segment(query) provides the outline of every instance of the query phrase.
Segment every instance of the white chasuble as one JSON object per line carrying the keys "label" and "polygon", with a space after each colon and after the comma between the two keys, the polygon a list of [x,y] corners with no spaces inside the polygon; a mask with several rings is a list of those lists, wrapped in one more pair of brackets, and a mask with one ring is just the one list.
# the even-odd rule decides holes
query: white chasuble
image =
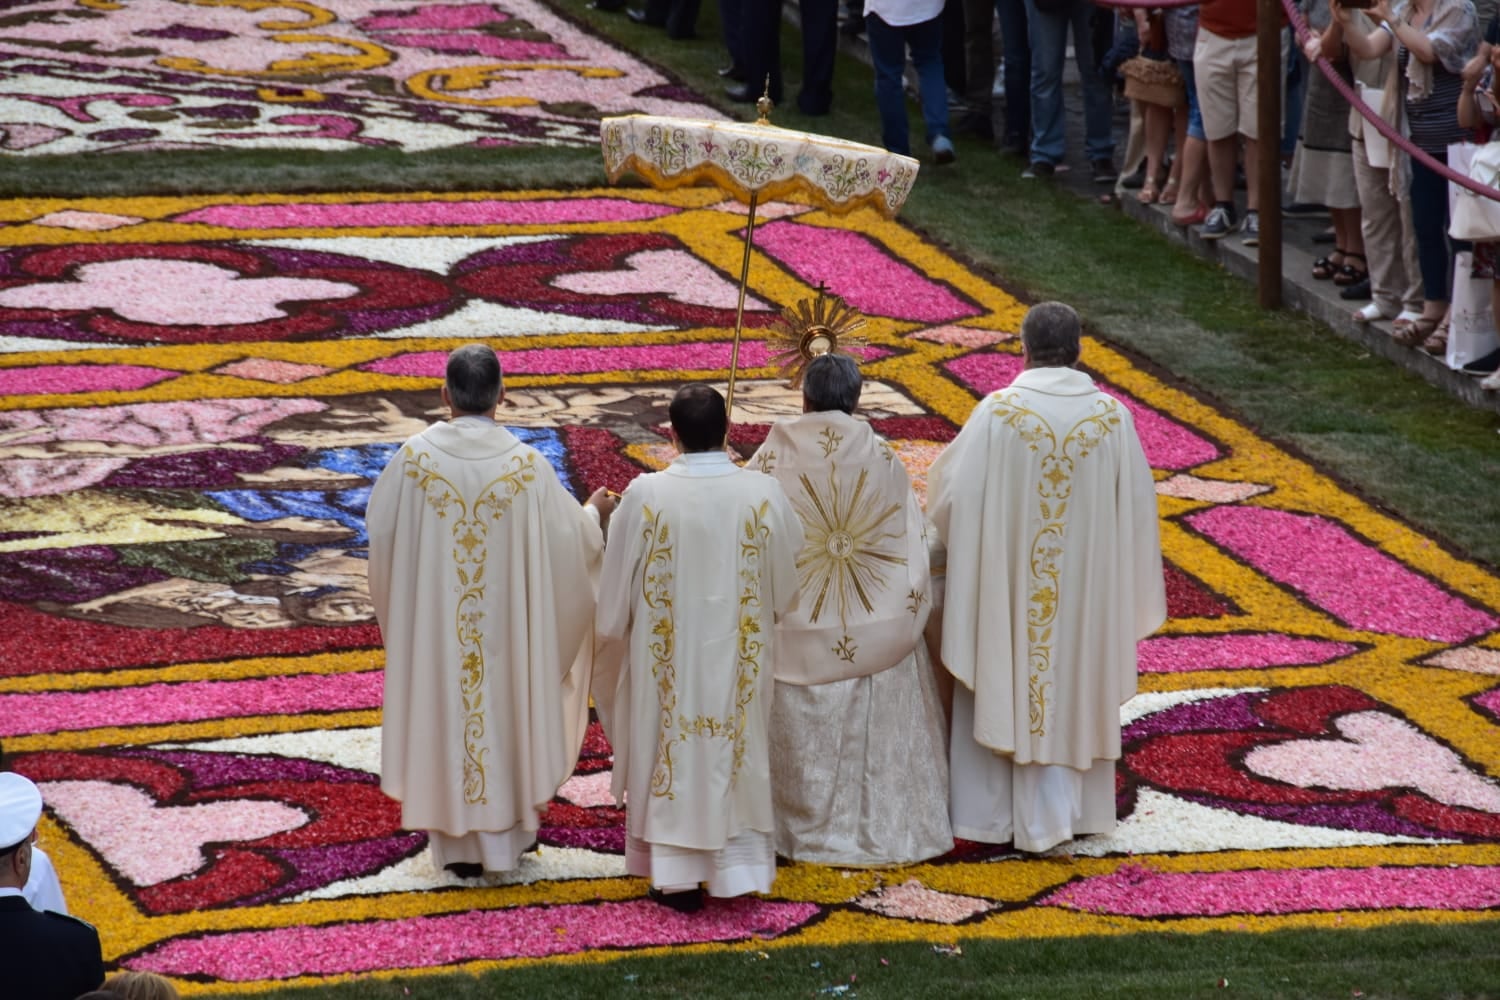
{"label": "white chasuble", "polygon": [[679,456],[666,471],[639,476],[626,490],[614,515],[602,573],[596,630],[601,643],[593,695],[615,754],[613,793],[627,803],[627,869],[661,887],[684,888],[705,880],[716,896],[768,890],[775,871],[770,839],[773,829],[767,738],[776,618],[793,608],[797,595],[795,556],[802,543],[800,526],[782,490],[772,478],[734,466],[722,451]]}
{"label": "white chasuble", "polygon": [[[1120,757],[1120,707],[1136,691],[1136,644],[1164,622],[1166,611],[1153,479],[1126,407],[1099,391],[1087,375],[1069,368],[1039,368],[1024,371],[1010,386],[983,399],[929,473],[929,515],[948,552],[941,650],[944,665],[972,696],[972,723],[960,734],[956,705],[954,743],[964,737],[1017,765],[1061,765],[1086,775],[1098,763]],[[959,791],[959,751],[954,751],[955,810]]]}
{"label": "white chasuble", "polygon": [[441,862],[442,846],[469,835],[484,857],[464,848],[450,860],[481,862],[489,869],[508,870],[539,828],[539,813],[575,766],[587,717],[594,587],[603,544],[596,513],[571,497],[545,457],[489,418],[468,416],[430,428],[407,441],[379,477],[368,503],[370,590],[386,649],[381,788],[402,804],[403,827],[433,832],[435,857]]}
{"label": "white chasuble", "polygon": [[797,609],[782,622],[778,631],[776,680],[799,684],[819,684],[877,673],[905,660],[920,639],[932,606],[925,520],[903,463],[866,422],[839,411],[808,413],[774,425],[748,465],[778,479],[804,527],[804,542],[797,561],[801,597]]}
{"label": "white chasuble", "polygon": [[779,854],[793,859],[829,864],[874,866],[917,862],[952,850],[947,798],[946,721],[922,635],[932,607],[926,523],[903,463],[866,422],[839,411],[809,413],[775,424],[749,464],[779,480],[803,525],[804,543],[798,557],[799,606],[778,625],[771,758]]}

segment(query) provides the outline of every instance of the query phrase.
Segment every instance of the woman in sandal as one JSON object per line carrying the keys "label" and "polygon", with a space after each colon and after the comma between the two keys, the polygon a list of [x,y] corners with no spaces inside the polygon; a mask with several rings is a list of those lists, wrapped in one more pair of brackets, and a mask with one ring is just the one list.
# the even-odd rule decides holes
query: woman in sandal
{"label": "woman in sandal", "polygon": [[[1391,5],[1391,0],[1379,0],[1366,12],[1376,27],[1368,32],[1343,5],[1333,11],[1342,24],[1344,42],[1359,59],[1375,59],[1394,48],[1398,62],[1386,89],[1400,89],[1403,131],[1415,147],[1445,166],[1448,144],[1465,140],[1468,131],[1458,124],[1457,107],[1462,86],[1461,73],[1480,43],[1477,17],[1471,0],[1408,0]],[[1414,157],[1397,157],[1392,171],[1406,171],[1424,295],[1422,316],[1394,327],[1396,342],[1440,354],[1446,347],[1446,323],[1455,248],[1447,236],[1449,221],[1447,179]]]}
{"label": "woman in sandal", "polygon": [[[1348,104],[1332,82],[1315,66],[1310,66],[1301,127],[1288,182],[1292,202],[1323,205],[1329,209],[1335,236],[1333,253],[1314,262],[1312,276],[1318,280],[1330,280],[1346,289],[1343,298],[1368,297],[1369,274],[1361,228],[1361,210],[1355,181],[1347,113]],[[1334,19],[1327,0],[1303,0],[1302,6],[1310,28],[1325,35]],[[1331,67],[1346,84],[1353,80],[1349,58],[1341,45],[1336,48],[1320,47],[1320,54],[1328,58]],[[1303,52],[1315,59],[1310,44]]]}

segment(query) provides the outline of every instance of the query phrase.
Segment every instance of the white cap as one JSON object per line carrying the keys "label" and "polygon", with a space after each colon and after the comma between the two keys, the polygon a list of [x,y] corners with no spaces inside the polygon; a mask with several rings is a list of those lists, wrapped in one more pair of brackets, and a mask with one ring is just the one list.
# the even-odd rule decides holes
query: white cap
{"label": "white cap", "polygon": [[16,846],[27,839],[37,826],[42,810],[42,796],[36,785],[24,776],[11,772],[0,772],[0,851]]}

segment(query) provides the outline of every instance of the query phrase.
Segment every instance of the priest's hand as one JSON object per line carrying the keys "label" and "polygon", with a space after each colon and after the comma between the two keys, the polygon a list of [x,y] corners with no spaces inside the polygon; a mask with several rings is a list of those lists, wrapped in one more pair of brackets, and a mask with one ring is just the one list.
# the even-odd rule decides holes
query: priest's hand
{"label": "priest's hand", "polygon": [[598,511],[601,529],[607,526],[610,516],[616,508],[618,503],[618,496],[607,489],[601,487],[592,494],[585,505],[594,507]]}

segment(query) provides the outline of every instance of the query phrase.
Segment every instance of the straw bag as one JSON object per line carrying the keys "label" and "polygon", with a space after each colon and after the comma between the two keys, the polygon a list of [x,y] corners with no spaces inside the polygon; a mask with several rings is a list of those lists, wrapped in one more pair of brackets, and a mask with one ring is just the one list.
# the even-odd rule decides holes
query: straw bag
{"label": "straw bag", "polygon": [[1186,92],[1183,77],[1175,65],[1169,61],[1138,56],[1124,62],[1119,69],[1125,81],[1124,92],[1127,98],[1170,108],[1175,108],[1186,104]]}

